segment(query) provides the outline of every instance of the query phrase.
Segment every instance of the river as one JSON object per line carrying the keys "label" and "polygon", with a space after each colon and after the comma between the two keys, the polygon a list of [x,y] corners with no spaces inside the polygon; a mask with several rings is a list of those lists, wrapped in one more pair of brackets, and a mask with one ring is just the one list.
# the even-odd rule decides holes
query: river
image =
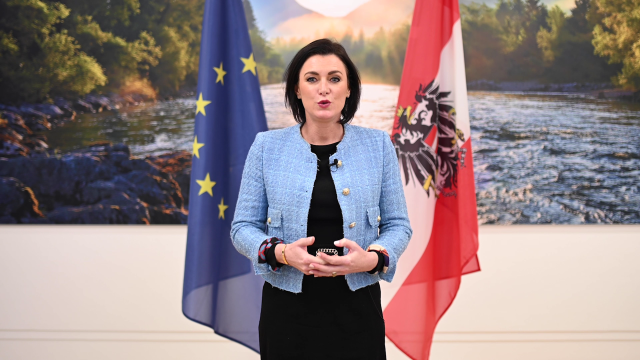
{"label": "river", "polygon": [[[584,94],[550,93],[473,92],[469,93],[471,125],[479,224],[527,224],[640,223],[640,105],[609,100],[600,100]],[[135,155],[157,154],[181,149],[192,150],[195,99],[178,99],[96,114],[81,114],[75,121],[53,129],[47,135],[50,146],[63,152],[82,147],[99,140],[128,144]],[[360,108],[352,124],[391,131],[399,86],[364,84]],[[294,121],[283,105],[283,85],[269,85],[261,87],[269,129],[275,129],[293,125]]]}

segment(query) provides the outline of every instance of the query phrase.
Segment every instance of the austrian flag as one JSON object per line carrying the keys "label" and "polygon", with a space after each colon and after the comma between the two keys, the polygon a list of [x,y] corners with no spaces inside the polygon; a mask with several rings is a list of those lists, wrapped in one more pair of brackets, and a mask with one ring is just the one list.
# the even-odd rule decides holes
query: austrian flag
{"label": "austrian flag", "polygon": [[406,55],[392,137],[397,152],[413,234],[412,240],[399,262],[393,283],[383,285],[383,300],[386,334],[399,349],[413,359],[428,359],[436,324],[452,303],[460,285],[461,275],[481,270],[477,259],[478,241],[478,229],[470,131],[459,7],[457,0],[416,0]]}

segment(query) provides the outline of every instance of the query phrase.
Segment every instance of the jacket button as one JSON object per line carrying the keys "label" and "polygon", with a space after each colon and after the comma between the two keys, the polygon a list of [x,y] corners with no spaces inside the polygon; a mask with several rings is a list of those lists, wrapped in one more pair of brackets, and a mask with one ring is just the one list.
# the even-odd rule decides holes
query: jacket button
{"label": "jacket button", "polygon": [[379,222],[381,221],[381,217],[379,215],[377,218],[378,223]]}
{"label": "jacket button", "polygon": [[342,194],[346,196],[350,194],[350,190],[349,188],[345,188],[344,190],[343,188]]}
{"label": "jacket button", "polygon": [[353,222],[349,224],[349,228],[353,228],[357,225],[355,224],[357,223]]}
{"label": "jacket button", "polygon": [[271,222],[271,218],[268,218],[267,221],[268,224],[272,223]]}
{"label": "jacket button", "polygon": [[339,168],[342,166],[342,161],[340,160],[338,160],[337,165],[338,169]]}

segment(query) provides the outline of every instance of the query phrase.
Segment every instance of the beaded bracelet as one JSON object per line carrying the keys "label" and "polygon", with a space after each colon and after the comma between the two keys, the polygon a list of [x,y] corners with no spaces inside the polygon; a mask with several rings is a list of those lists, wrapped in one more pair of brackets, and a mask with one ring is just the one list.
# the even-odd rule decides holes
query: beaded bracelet
{"label": "beaded bracelet", "polygon": [[[282,265],[275,260],[275,256],[269,256],[269,253],[272,253],[276,246],[276,245],[284,243],[283,240],[276,237],[272,237],[272,238],[264,240],[260,246],[259,251],[258,263],[267,263],[271,266],[274,271],[277,271]],[[272,259],[274,261],[268,261]],[[286,258],[285,263],[286,265]]]}

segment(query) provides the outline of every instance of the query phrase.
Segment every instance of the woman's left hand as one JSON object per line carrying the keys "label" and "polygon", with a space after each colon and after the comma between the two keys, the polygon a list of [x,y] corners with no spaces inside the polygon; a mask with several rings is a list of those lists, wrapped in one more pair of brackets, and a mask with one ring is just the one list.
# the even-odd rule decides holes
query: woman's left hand
{"label": "woman's left hand", "polygon": [[335,246],[349,248],[348,254],[344,256],[331,256],[321,252],[317,256],[328,264],[323,265],[317,264],[312,264],[308,267],[314,269],[309,272],[316,277],[329,277],[367,271],[371,271],[378,263],[378,255],[374,252],[368,252],[362,249],[356,242],[346,239],[335,241]]}

